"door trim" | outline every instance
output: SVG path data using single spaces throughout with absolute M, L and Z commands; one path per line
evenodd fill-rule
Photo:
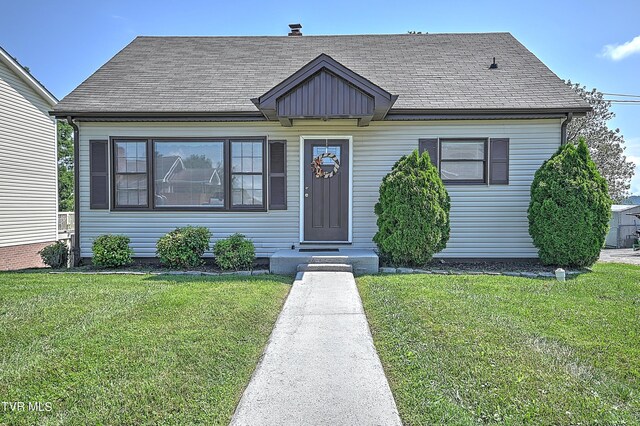
M 353 166 L 354 162 L 353 143 L 353 136 L 349 135 L 301 135 L 299 144 L 300 158 L 300 166 L 299 170 L 300 180 L 300 190 L 299 195 L 300 199 L 299 220 L 299 243 L 313 243 L 313 241 L 304 241 L 304 213 L 305 209 L 304 186 L 304 171 L 306 166 L 304 158 L 305 139 L 344 139 L 348 140 L 350 162 L 348 172 L 348 237 L 347 241 L 323 241 L 323 244 L 352 244 L 352 228 L 353 206 Z

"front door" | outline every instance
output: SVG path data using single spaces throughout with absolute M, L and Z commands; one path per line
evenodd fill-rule
M 345 139 L 304 139 L 304 201 L 304 242 L 347 242 L 349 230 L 349 170 L 350 164 L 349 141 Z M 319 167 L 313 167 L 314 161 Z M 339 165 L 336 171 L 336 161 Z

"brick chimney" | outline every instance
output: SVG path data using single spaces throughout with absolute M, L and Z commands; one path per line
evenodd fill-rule
M 289 24 L 290 31 L 288 34 L 288 36 L 302 36 L 301 30 L 302 26 L 301 24 L 297 23 L 293 24 Z

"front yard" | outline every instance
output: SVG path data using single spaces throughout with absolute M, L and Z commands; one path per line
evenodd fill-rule
M 44 273 L 0 273 L 0 399 L 4 402 L 25 402 L 24 411 L 17 404 L 0 406 L 0 424 L 227 424 L 258 360 L 289 289 L 290 279 L 275 277 L 233 277 L 205 278 L 162 276 L 50 274 Z M 28 402 L 40 404 L 40 412 L 28 410 Z
M 640 420 L 640 267 L 612 264 L 597 264 L 593 272 L 563 283 L 557 281 L 497 276 L 382 275 L 361 277 L 358 283 L 377 349 L 386 371 L 403 421 L 407 424 L 451 424 L 468 425 L 480 423 L 524 424 L 638 424 Z

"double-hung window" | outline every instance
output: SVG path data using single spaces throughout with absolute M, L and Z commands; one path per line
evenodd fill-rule
M 129 208 L 146 208 L 149 206 L 148 177 L 148 140 L 118 140 L 113 143 L 114 167 L 114 176 L 115 206 Z
M 263 141 L 246 139 L 248 140 L 234 140 L 230 141 L 231 157 L 231 207 L 245 207 L 252 208 L 264 206 L 264 184 L 263 169 L 264 145 Z
M 486 183 L 487 175 L 487 143 L 486 139 L 440 139 L 440 171 L 441 177 L 444 182 L 467 183 Z

